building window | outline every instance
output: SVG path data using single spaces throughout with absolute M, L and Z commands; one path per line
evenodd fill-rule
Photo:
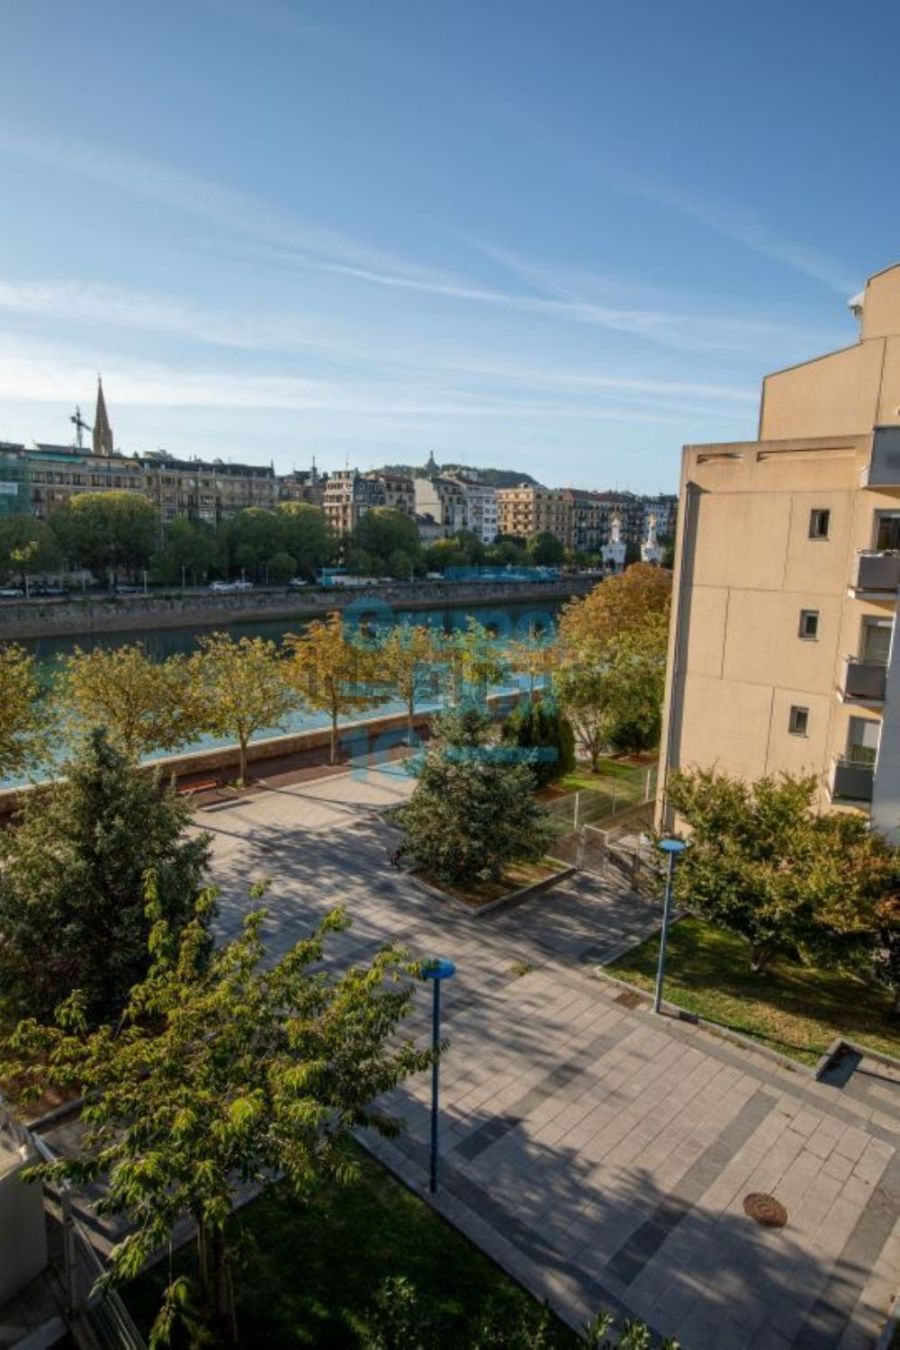
M 809 539 L 827 539 L 829 534 L 830 514 L 830 509 L 813 509 L 810 514 L 809 533 Z
M 893 632 L 893 620 L 866 616 L 862 622 L 861 659 L 865 662 L 882 666 L 887 666 L 889 662 Z
M 806 640 L 816 640 L 818 635 L 819 611 L 813 610 L 803 609 L 800 611 L 799 634 L 800 638 Z
M 876 532 L 875 547 L 877 551 L 895 551 L 900 550 L 900 513 L 894 512 L 876 512 Z
M 789 721 L 789 730 L 790 734 L 800 736 L 806 736 L 808 733 L 809 711 L 807 707 L 792 705 L 790 710 Z
M 872 765 L 876 764 L 880 735 L 880 722 L 876 720 L 852 716 L 849 720 L 846 758 L 851 764 Z

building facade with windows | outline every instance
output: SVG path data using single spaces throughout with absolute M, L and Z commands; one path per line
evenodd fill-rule
M 493 543 L 499 531 L 498 520 L 497 489 L 493 486 L 467 476 L 456 475 L 450 480 L 459 486 L 463 496 L 464 508 L 465 528 L 475 534 L 483 544 L 488 545 Z
M 377 477 L 364 477 L 356 470 L 347 469 L 330 473 L 323 495 L 323 506 L 328 523 L 335 532 L 341 535 L 350 533 L 363 515 L 374 507 L 385 505 L 385 494 L 383 485 Z
M 851 305 L 861 325 L 858 343 L 764 379 L 757 441 L 684 447 L 658 813 L 659 824 L 669 824 L 665 796 L 666 775 L 680 768 L 707 767 L 750 779 L 785 772 L 815 775 L 821 809 L 862 809 L 891 839 L 900 840 L 900 644 L 894 640 L 900 573 L 900 264 L 873 277 Z
M 562 491 L 531 485 L 524 484 L 511 488 L 497 489 L 498 522 L 500 534 L 526 539 L 535 534 L 549 532 L 564 543 L 569 529 L 569 507 Z

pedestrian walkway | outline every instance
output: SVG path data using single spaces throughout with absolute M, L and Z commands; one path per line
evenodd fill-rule
M 234 932 L 247 908 L 247 884 L 265 873 L 272 877 L 266 933 L 272 951 L 285 950 L 329 907 L 344 903 L 354 925 L 331 945 L 334 961 L 364 960 L 384 941 L 401 941 L 415 954 L 453 959 L 459 972 L 443 991 L 448 1048 L 442 1067 L 442 1209 L 519 1278 L 576 1324 L 605 1307 L 638 1315 L 691 1350 L 853 1350 L 874 1344 L 900 1277 L 900 1123 L 892 1094 L 845 1093 L 682 1021 L 658 1017 L 594 973 L 603 956 L 653 930 L 656 906 L 596 880 L 578 877 L 513 909 L 481 918 L 425 895 L 388 862 L 397 837 L 380 816 L 412 787 L 401 775 L 376 772 L 343 776 L 250 798 L 197 818 L 214 833 L 214 872 L 223 888 L 220 933 Z M 426 1186 L 430 1080 L 425 1074 L 396 1092 L 392 1104 L 408 1125 L 398 1142 L 375 1141 L 375 1150 L 419 1190 Z M 772 1194 L 789 1214 L 782 1229 L 762 1228 L 744 1212 L 744 1198 L 754 1192 Z M 430 1027 L 425 991 L 408 1029 L 425 1041 Z

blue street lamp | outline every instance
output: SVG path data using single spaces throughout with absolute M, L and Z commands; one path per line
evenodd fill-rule
M 433 985 L 432 1049 L 434 1054 L 432 1072 L 432 1096 L 429 1191 L 433 1194 L 437 1191 L 438 1154 L 439 1065 L 440 1027 L 440 989 L 442 981 L 455 975 L 456 967 L 451 961 L 436 958 L 427 962 L 422 970 L 423 978 L 431 980 Z
M 659 954 L 654 1004 L 654 1013 L 660 1013 L 665 969 L 666 949 L 672 899 L 675 864 L 679 855 L 687 846 L 686 842 L 675 838 L 664 838 L 659 843 L 659 849 L 667 855 L 668 863 L 662 926 L 660 937 Z

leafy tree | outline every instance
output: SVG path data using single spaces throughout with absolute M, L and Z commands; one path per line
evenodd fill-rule
M 286 675 L 306 705 L 328 713 L 331 719 L 330 764 L 337 763 L 339 719 L 346 714 L 365 710 L 384 697 L 372 690 L 370 682 L 374 676 L 372 653 L 362 640 L 354 640 L 354 631 L 339 612 L 333 612 L 324 620 L 311 621 L 301 635 L 287 634 L 285 643 L 289 653 Z
M 488 546 L 485 553 L 485 561 L 494 566 L 521 566 L 529 561 L 527 549 L 523 541 L 515 537 L 506 535 L 498 535 L 494 543 Z
M 296 564 L 292 555 L 285 551 L 280 551 L 269 558 L 265 565 L 267 580 L 273 584 L 285 583 L 296 575 Z
M 48 524 L 29 515 L 17 514 L 0 520 L 0 574 L 16 574 L 24 589 L 28 575 L 53 571 L 59 568 L 62 562 L 62 553 L 56 536 Z
M 433 632 L 428 626 L 403 623 L 392 626 L 373 654 L 373 666 L 378 678 L 388 684 L 406 705 L 408 742 L 412 746 L 414 739 L 414 719 L 416 702 L 429 676 L 433 675 L 439 649 Z
M 488 744 L 491 720 L 472 705 L 433 722 L 435 737 L 419 767 L 416 787 L 410 799 L 394 813 L 405 834 L 405 851 L 411 854 L 421 868 L 441 881 L 460 886 L 499 880 L 509 863 L 539 861 L 549 842 L 547 814 L 534 798 L 532 770 L 527 762 L 511 762 L 507 748 Z
M 285 502 L 278 505 L 277 512 L 282 521 L 283 537 L 283 546 L 295 561 L 295 573 L 312 580 L 317 569 L 331 561 L 336 555 L 337 543 L 322 509 L 309 503 L 301 502 Z
M 580 744 L 587 751 L 592 771 L 598 772 L 600 758 L 607 744 L 608 727 L 605 715 L 606 675 L 594 659 L 582 655 L 569 647 L 554 674 L 553 687 L 556 698 L 571 721 Z
M 246 780 L 248 744 L 252 736 L 260 730 L 278 726 L 297 705 L 297 698 L 286 678 L 286 667 L 274 643 L 259 637 L 233 639 L 224 631 L 200 638 L 199 649 L 187 662 L 199 709 L 198 718 L 205 729 L 217 736 L 235 736 L 239 751 L 238 783 L 244 784 Z
M 129 758 L 139 759 L 155 750 L 171 750 L 190 740 L 199 729 L 200 713 L 188 663 L 184 657 L 176 655 L 165 661 L 155 662 L 148 658 L 141 643 L 110 648 L 98 647 L 88 653 L 77 647 L 66 660 L 57 679 L 57 700 L 63 712 L 76 726 L 105 726 L 111 740 L 121 747 Z
M 658 741 L 665 672 L 671 578 L 665 570 L 639 563 L 619 575 L 604 580 L 584 599 L 572 601 L 564 608 L 560 623 L 562 654 L 554 688 L 589 751 L 594 768 L 603 746 L 623 751 L 647 749 Z
M 113 1279 L 131 1279 L 154 1251 L 169 1244 L 176 1225 L 190 1219 L 195 1224 L 202 1312 L 216 1344 L 237 1344 L 228 1227 L 236 1180 L 271 1185 L 280 1174 L 301 1198 L 316 1181 L 351 1179 L 355 1167 L 347 1145 L 350 1131 L 364 1126 L 395 1134 L 398 1123 L 371 1104 L 411 1074 L 427 1068 L 433 1057 L 397 1032 L 412 1008 L 417 971 L 396 948 L 382 949 L 367 967 L 356 966 L 342 974 L 320 969 L 327 936 L 348 926 L 340 911 L 331 912 L 316 930 L 273 965 L 268 961 L 261 937 L 265 911 L 258 908 L 245 920 L 243 934 L 207 957 L 206 927 L 214 897 L 207 892 L 180 935 L 167 920 L 152 877 L 149 893 L 149 971 L 132 991 L 120 1024 L 87 1034 L 78 997 L 71 999 L 56 1027 L 24 1021 L 7 1040 L 0 1072 L 35 1092 L 49 1085 L 84 1093 L 85 1150 L 79 1159 L 66 1159 L 35 1169 L 45 1177 L 104 1181 L 98 1212 L 126 1217 L 127 1230 L 111 1251 Z M 187 1296 L 183 1280 L 170 1283 L 151 1336 L 151 1346 L 167 1342 L 176 1327 Z
M 439 653 L 446 666 L 449 697 L 454 704 L 467 699 L 474 699 L 480 703 L 485 703 L 489 686 L 500 682 L 507 673 L 507 663 L 487 629 L 470 615 L 464 628 L 455 628 L 442 640 Z
M 668 786 L 668 803 L 691 828 L 691 848 L 684 853 L 675 874 L 679 901 L 722 927 L 748 940 L 752 970 L 762 971 L 779 950 L 825 964 L 879 957 L 880 974 L 897 989 L 889 955 L 900 950 L 900 856 L 861 817 L 839 813 L 820 815 L 811 809 L 817 786 L 814 777 L 765 777 L 751 784 L 712 771 L 673 774 Z
M 110 570 L 115 583 L 122 568 L 133 574 L 148 565 L 159 538 L 159 515 L 153 504 L 139 494 L 122 490 L 77 494 L 52 514 L 50 522 L 66 557 L 98 574 Z
M 531 562 L 537 566 L 558 566 L 563 563 L 565 555 L 565 546 L 552 532 L 544 531 L 532 535 L 528 542 L 528 554 Z
M 556 664 L 558 653 L 552 634 L 539 631 L 536 627 L 532 627 L 525 637 L 507 643 L 504 652 L 507 662 L 514 671 L 525 674 L 529 683 L 529 698 L 533 698 L 537 680 L 541 675 L 548 676 Z
M 548 700 L 537 702 L 521 702 L 503 723 L 502 736 L 504 743 L 518 747 L 529 756 L 528 760 L 537 786 L 543 786 L 573 770 L 575 766 L 574 736 L 571 725 L 554 703 Z
M 220 551 L 220 542 L 214 527 L 204 522 L 193 521 L 177 516 L 165 529 L 163 546 L 156 556 L 154 563 L 154 577 L 164 584 L 180 584 L 188 575 L 194 585 L 206 577 L 219 561 Z
M 40 758 L 46 747 L 45 720 L 40 699 L 41 691 L 34 659 L 20 645 L 4 643 L 0 647 L 0 774 L 7 776 L 21 773 Z
M 191 916 L 208 858 L 207 837 L 185 838 L 190 811 L 156 775 L 136 772 L 124 754 L 109 743 L 102 729 L 91 732 L 78 757 L 65 768 L 66 777 L 28 798 L 18 827 L 0 834 L 0 984 L 5 1015 L 47 1018 L 75 988 L 81 991 L 84 1017 L 91 1026 L 115 1017 L 124 1005 L 131 985 L 146 973 L 149 925 L 144 904 L 144 874 L 151 868 L 156 874 L 159 909 L 176 931 Z
M 392 554 L 404 554 L 405 577 L 409 575 L 410 567 L 418 568 L 421 562 L 422 550 L 416 523 L 410 516 L 391 508 L 375 507 L 361 516 L 351 533 L 347 546 L 348 565 L 358 572 L 375 571 L 382 573 L 389 571 Z
M 238 512 L 225 525 L 229 561 L 232 568 L 242 569 L 258 581 L 262 579 L 264 565 L 268 559 L 286 548 L 286 518 L 282 513 L 258 507 L 251 507 Z

